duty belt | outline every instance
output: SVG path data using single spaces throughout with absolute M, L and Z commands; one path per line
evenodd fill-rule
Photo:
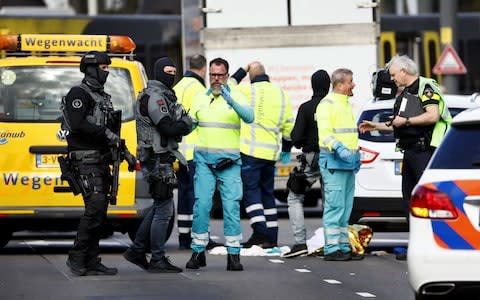
M 101 160 L 101 155 L 100 151 L 96 150 L 80 150 L 78 151 L 70 151 L 68 155 L 70 159 L 80 161 L 94 163 L 100 162 Z

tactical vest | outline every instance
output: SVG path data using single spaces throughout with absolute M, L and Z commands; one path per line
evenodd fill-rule
M 136 106 L 137 152 L 137 157 L 141 162 L 147 160 L 151 154 L 157 154 L 170 152 L 177 157 L 182 164 L 186 164 L 185 159 L 178 150 L 178 143 L 182 137 L 162 137 L 156 127 L 159 121 L 165 117 L 169 116 L 174 121 L 181 119 L 183 110 L 181 105 L 168 99 L 169 95 L 165 95 L 165 91 L 159 88 L 156 84 L 149 81 L 149 85 L 140 94 Z M 141 112 L 141 105 L 148 107 L 148 112 Z M 172 92 L 172 97 L 175 97 Z
M 113 105 L 111 101 L 111 96 L 106 93 L 102 94 L 92 91 L 90 87 L 86 84 L 82 82 L 78 87 L 82 88 L 86 92 L 87 92 L 94 101 L 94 106 L 87 112 L 87 116 L 86 118 L 89 123 L 110 128 L 109 120 L 109 116 L 113 111 Z M 65 96 L 62 99 L 61 109 L 63 117 L 62 128 L 66 129 L 70 132 L 74 132 L 70 126 L 68 113 L 66 109 Z
M 439 103 L 439 107 L 440 119 L 434 124 L 427 126 L 403 126 L 395 129 L 395 135 L 401 148 L 407 148 L 422 139 L 424 140 L 426 144 L 434 147 L 438 147 L 451 122 L 451 116 L 443 98 L 440 88 L 435 80 L 419 76 L 419 88 L 417 94 L 411 94 L 407 92 L 402 93 L 396 100 L 394 106 L 394 115 L 399 115 L 403 117 L 414 117 L 423 114 L 425 110 L 422 104 L 421 98 L 423 94 L 426 85 L 428 85 L 440 96 Z M 401 102 L 405 100 L 405 104 Z

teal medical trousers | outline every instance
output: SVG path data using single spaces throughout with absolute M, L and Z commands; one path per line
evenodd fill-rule
M 240 252 L 242 238 L 240 220 L 240 202 L 243 195 L 240 169 L 240 165 L 236 164 L 221 171 L 215 170 L 204 162 L 198 161 L 196 167 L 194 178 L 194 186 L 195 200 L 193 210 L 192 237 L 192 242 L 191 247 L 193 251 L 198 253 L 204 251 L 209 240 L 209 221 L 213 195 L 218 180 L 223 209 L 225 245 L 229 254 L 239 254 Z
M 348 224 L 353 205 L 355 182 L 355 174 L 353 170 L 339 170 L 327 169 L 320 164 L 320 171 L 323 179 L 325 199 L 324 204 L 323 220 L 325 240 L 324 253 L 327 255 L 339 250 L 343 252 L 350 252 L 351 248 L 348 235 Z

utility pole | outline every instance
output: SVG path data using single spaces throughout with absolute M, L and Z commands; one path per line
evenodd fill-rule
M 457 26 L 457 15 L 458 5 L 457 0 L 440 0 L 440 38 L 442 47 L 442 51 L 447 45 L 451 45 L 454 49 L 458 51 L 458 44 L 456 32 Z M 443 84 L 448 94 L 454 94 L 458 93 L 458 75 L 443 75 Z

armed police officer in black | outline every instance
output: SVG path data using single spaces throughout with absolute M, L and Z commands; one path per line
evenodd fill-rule
M 112 131 L 112 121 L 113 106 L 109 95 L 103 89 L 109 73 L 108 67 L 111 61 L 106 53 L 93 51 L 85 54 L 82 58 L 80 64 L 80 71 L 86 74 L 80 85 L 71 88 L 63 101 L 63 124 L 69 131 L 67 137 L 69 162 L 75 166 L 74 180 L 81 191 L 85 205 L 85 211 L 79 222 L 77 233 L 73 246 L 69 252 L 67 263 L 72 273 L 80 276 L 85 275 L 114 275 L 118 272 L 116 268 L 109 268 L 103 265 L 99 257 L 99 242 L 102 232 L 102 226 L 106 219 L 106 214 L 112 189 L 112 177 L 110 172 L 111 154 L 111 147 L 119 147 L 121 142 L 119 136 Z
M 152 273 L 175 273 L 182 272 L 182 269 L 172 265 L 165 255 L 164 247 L 166 240 L 169 221 L 173 215 L 173 188 L 177 181 L 172 165 L 177 158 L 183 166 L 187 166 L 186 160 L 178 150 L 178 142 L 182 141 L 182 136 L 189 134 L 192 130 L 192 120 L 178 102 L 172 87 L 175 79 L 176 69 L 175 65 L 171 59 L 166 56 L 156 61 L 154 68 L 154 80 L 148 80 L 146 89 L 140 94 L 136 105 L 137 135 L 137 154 L 142 166 L 142 172 L 149 185 L 149 191 L 154 201 L 153 205 L 148 212 L 138 230 L 133 244 L 124 254 L 125 259 Z M 146 258 L 145 253 L 151 251 L 152 255 L 149 263 Z

